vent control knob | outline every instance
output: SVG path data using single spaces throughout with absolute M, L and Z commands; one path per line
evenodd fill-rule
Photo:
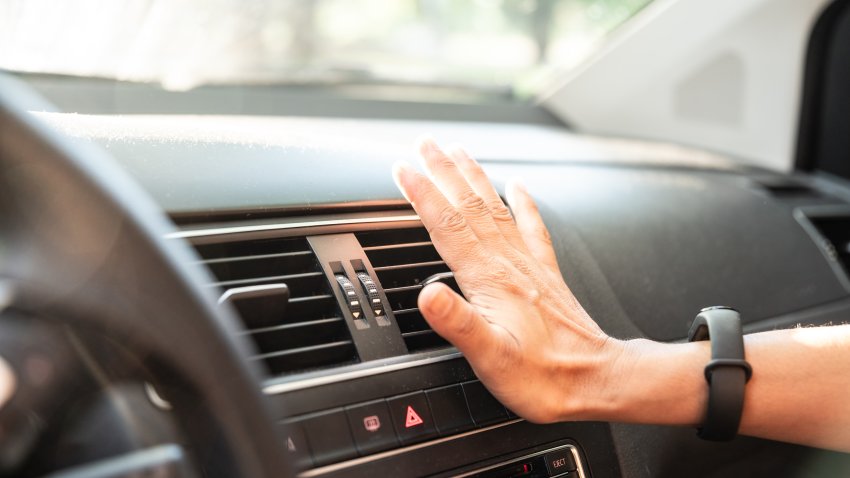
M 376 317 L 383 315 L 384 311 L 383 305 L 380 298 L 376 284 L 368 274 L 364 272 L 358 272 L 357 275 L 364 289 L 367 293 L 370 303 L 370 305 Z
M 355 320 L 355 324 L 357 324 L 358 328 L 361 328 L 361 321 L 368 327 L 368 323 L 366 323 L 362 307 L 353 284 L 344 274 L 337 274 L 335 277 L 342 291 L 345 298 L 345 302 L 350 312 Z
M 357 276 L 368 296 L 369 301 L 369 305 L 375 316 L 377 323 L 381 326 L 385 326 L 390 325 L 389 320 L 385 317 L 386 313 L 386 309 L 382 301 L 376 284 L 369 274 L 363 271 L 358 271 Z

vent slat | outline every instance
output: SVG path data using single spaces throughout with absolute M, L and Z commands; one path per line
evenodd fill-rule
M 441 260 L 433 260 L 435 261 L 419 262 L 413 262 L 409 263 L 388 265 L 387 266 L 373 267 L 376 272 L 394 271 L 402 269 L 420 268 L 424 268 L 442 265 L 445 265 L 445 262 Z
M 367 252 L 375 251 L 392 250 L 404 248 L 414 247 L 429 246 L 433 246 L 433 243 L 430 241 L 424 241 L 420 242 L 406 243 L 395 244 L 391 244 L 379 246 L 363 247 L 363 250 Z
M 284 284 L 288 290 L 288 297 L 253 300 L 235 304 L 246 330 L 240 333 L 253 341 L 259 354 L 252 358 L 261 361 L 273 376 L 357 362 L 357 352 L 332 290 L 307 240 L 302 238 L 281 238 L 201 245 L 196 246 L 203 259 L 200 264 L 210 269 L 217 281 L 209 286 L 223 290 L 271 284 Z
M 356 234 L 375 271 L 377 278 L 384 290 L 409 352 L 414 352 L 448 346 L 451 345 L 432 330 L 417 307 L 417 299 L 422 287 L 422 282 L 435 274 L 450 272 L 449 268 L 438 254 L 426 230 L 422 227 L 411 229 L 399 229 L 365 232 Z M 453 281 L 449 285 L 456 289 L 456 285 Z
M 242 259 L 238 261 L 220 260 L 205 263 L 217 277 L 224 278 L 231 282 L 241 280 L 256 280 L 278 275 L 285 271 L 289 275 L 319 272 L 315 259 L 312 255 L 297 254 L 299 255 L 277 255 L 269 258 L 247 259 Z
M 393 310 L 394 315 L 396 316 L 408 314 L 416 313 L 420 312 L 418 308 L 408 308 L 410 309 Z
M 376 275 L 384 288 L 394 288 L 410 286 L 419 284 L 432 275 L 451 271 L 447 265 L 441 261 L 428 262 L 430 263 L 404 264 L 396 266 L 390 266 L 375 269 Z
M 259 240 L 230 242 L 196 245 L 195 248 L 204 260 L 232 257 L 238 257 L 259 256 L 269 254 L 276 254 L 299 251 L 310 251 L 311 249 L 305 237 L 297 238 L 278 238 Z
M 281 258 L 299 257 L 304 256 L 309 256 L 313 254 L 312 251 L 307 250 L 303 251 L 281 253 L 252 256 L 228 257 L 204 260 L 200 261 L 200 263 L 209 265 L 214 264 L 234 262 L 250 260 L 261 260 Z
M 303 327 L 307 327 L 324 324 L 343 321 L 343 319 L 339 317 L 333 317 L 331 318 L 307 321 L 296 321 L 292 323 L 254 329 L 241 331 L 239 335 L 252 335 L 260 333 L 287 330 Z
M 265 354 L 253 358 L 265 362 L 270 369 L 277 370 L 281 373 L 288 373 L 323 367 L 339 366 L 356 362 L 356 350 L 351 340 L 332 343 L 321 346 L 307 347 L 297 350 L 290 350 L 285 353 L 271 354 Z
M 315 319 L 328 318 L 339 315 L 336 299 L 331 294 L 317 296 L 296 298 L 290 299 L 287 311 L 287 315 L 293 317 L 308 317 Z
M 410 333 L 405 338 L 405 342 L 409 350 L 424 350 L 449 346 L 451 344 L 432 330 L 428 330 L 417 333 Z
M 393 293 L 406 292 L 413 290 L 418 290 L 422 288 L 422 284 L 417 284 L 415 285 L 384 289 L 385 293 L 389 294 Z
M 399 328 L 403 335 L 407 333 L 413 333 L 425 330 L 430 330 L 430 327 L 418 309 L 409 309 L 408 313 L 400 315 L 396 314 L 396 317 Z
M 332 348 L 342 347 L 354 344 L 351 340 L 343 340 L 345 341 L 340 341 L 316 345 L 301 347 L 262 354 L 251 357 L 254 359 L 260 359 L 264 360 L 268 358 L 279 357 L 290 355 L 294 355 Z
M 383 246 L 367 249 L 366 251 L 374 268 L 380 268 L 388 266 L 397 265 L 399 257 L 404 257 L 407 263 L 423 263 L 442 262 L 442 259 L 431 242 L 421 242 L 420 243 Z
M 350 341 L 348 337 L 348 330 L 346 324 L 340 319 L 328 321 L 312 321 L 301 323 L 285 324 L 290 327 L 282 326 L 278 328 L 266 328 L 259 331 L 255 330 L 251 335 L 261 353 L 283 354 L 311 347 L 322 347 L 328 344 Z
M 396 310 L 412 309 L 418 307 L 418 296 L 422 288 L 423 287 L 417 285 L 403 288 L 398 288 L 393 292 L 385 291 L 391 309 Z
M 418 228 L 398 229 L 383 230 L 357 233 L 356 236 L 362 247 L 367 248 L 398 244 L 405 244 L 421 242 L 432 242 L 427 230 L 423 227 Z
M 409 332 L 402 333 L 403 338 L 407 339 L 410 338 L 416 337 L 423 336 L 427 334 L 434 334 L 437 332 L 433 332 L 435 331 L 428 329 L 430 330 L 420 330 Z
M 280 282 L 286 283 L 289 288 L 292 296 L 299 296 L 310 295 L 317 290 L 322 290 L 322 284 L 326 282 L 323 272 L 309 272 L 311 273 L 293 274 L 263 277 L 258 278 L 217 282 L 209 285 L 212 287 L 223 288 L 229 288 L 238 286 L 257 285 Z

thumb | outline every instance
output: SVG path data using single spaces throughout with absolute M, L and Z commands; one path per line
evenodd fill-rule
M 418 307 L 426 320 L 436 332 L 456 346 L 468 358 L 474 360 L 498 348 L 492 347 L 499 338 L 489 323 L 478 312 L 472 305 L 446 285 L 441 283 L 434 283 L 426 286 L 420 293 L 418 299 Z

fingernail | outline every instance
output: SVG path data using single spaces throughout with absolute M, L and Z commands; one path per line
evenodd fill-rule
M 440 286 L 434 286 L 438 289 L 433 294 L 432 292 L 429 306 L 428 307 L 431 312 L 438 317 L 444 317 L 448 315 L 451 309 L 452 302 L 451 297 L 446 287 Z

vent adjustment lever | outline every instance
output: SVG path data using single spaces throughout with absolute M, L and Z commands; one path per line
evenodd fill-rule
M 337 273 L 335 277 L 342 291 L 345 298 L 345 303 L 350 312 L 355 320 L 353 321 L 358 329 L 368 328 L 369 325 L 364 316 L 362 307 L 353 284 L 347 276 L 343 274 Z
M 374 314 L 376 321 L 379 326 L 388 326 L 390 323 L 386 316 L 386 309 L 384 305 L 375 282 L 367 272 L 361 271 L 357 271 L 357 276 L 367 294 L 369 301 L 369 306 Z

